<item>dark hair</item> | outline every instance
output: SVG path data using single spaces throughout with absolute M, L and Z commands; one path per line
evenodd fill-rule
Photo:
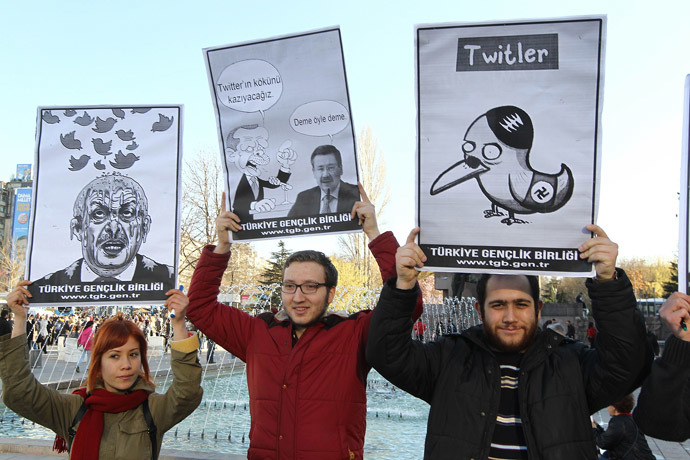
M 9 311 L 7 310 L 2 310 L 1 314 L 0 315 L 3 318 L 5 318 L 9 316 Z
M 101 361 L 103 354 L 112 349 L 124 345 L 131 336 L 138 342 L 140 352 L 141 362 L 143 373 L 139 375 L 145 382 L 152 384 L 147 356 L 147 344 L 146 339 L 142 331 L 134 322 L 125 319 L 121 312 L 105 322 L 99 328 L 95 336 L 90 367 L 87 382 L 88 393 L 92 392 L 96 384 L 102 382 Z
M 304 250 L 293 253 L 289 256 L 284 264 L 283 275 L 284 276 L 285 269 L 295 262 L 315 262 L 323 266 L 325 273 L 325 283 L 329 287 L 333 287 L 337 286 L 338 278 L 338 271 L 328 257 L 323 253 L 319 251 L 309 250 Z
M 495 274 L 482 274 L 479 279 L 476 287 L 477 295 L 477 299 L 482 310 L 483 311 L 485 300 L 486 302 L 486 288 L 488 281 Z M 538 308 L 539 296 L 540 290 L 538 277 L 533 275 L 505 275 L 508 276 L 525 276 L 529 284 L 531 297 L 533 298 L 535 304 L 535 308 Z
M 629 394 L 620 400 L 611 405 L 616 409 L 617 412 L 622 413 L 631 413 L 635 405 L 635 400 L 633 394 Z
M 529 149 L 532 145 L 534 134 L 532 122 L 528 114 L 523 110 L 514 106 L 502 106 L 491 109 L 485 114 L 490 128 L 499 140 L 510 147 L 520 149 Z
M 342 168 L 342 162 L 341 155 L 339 151 L 335 146 L 331 145 L 322 145 L 317 147 L 316 147 L 311 155 L 311 159 L 310 160 L 313 168 L 313 161 L 315 156 L 333 154 L 335 157 L 339 168 Z

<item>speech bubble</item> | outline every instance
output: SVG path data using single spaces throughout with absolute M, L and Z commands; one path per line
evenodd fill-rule
M 299 133 L 311 136 L 329 136 L 332 144 L 332 136 L 342 131 L 349 123 L 349 114 L 345 106 L 337 102 L 328 100 L 320 100 L 303 104 L 296 109 L 290 117 L 289 121 L 292 128 Z
M 264 117 L 264 111 L 269 109 L 279 100 L 283 89 L 282 78 L 277 69 L 271 64 L 262 60 L 244 60 L 232 64 L 225 68 L 215 84 L 218 99 L 224 106 L 237 111 L 250 113 L 259 111 Z

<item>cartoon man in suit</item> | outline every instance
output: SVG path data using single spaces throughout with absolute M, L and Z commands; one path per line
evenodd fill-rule
M 334 145 L 321 145 L 314 150 L 311 156 L 312 171 L 317 182 L 317 186 L 299 193 L 294 204 L 288 213 L 288 217 L 315 215 L 321 214 L 350 212 L 355 204 L 360 198 L 358 187 L 340 180 L 343 173 L 341 154 Z
M 264 152 L 268 146 L 268 131 L 264 128 L 255 124 L 237 127 L 228 134 L 225 153 L 228 164 L 232 163 L 243 173 L 235 192 L 232 205 L 232 211 L 239 217 L 241 222 L 249 222 L 259 217 L 260 213 L 272 210 L 275 206 L 275 202 L 264 197 L 264 188 L 274 189 L 280 187 L 286 188 L 291 173 L 290 167 L 297 159 L 297 153 L 290 148 L 290 141 L 284 142 L 279 149 L 276 159 L 281 166 L 277 176 L 271 176 L 266 180 L 259 178 L 262 172 L 260 168 L 270 162 L 270 157 Z

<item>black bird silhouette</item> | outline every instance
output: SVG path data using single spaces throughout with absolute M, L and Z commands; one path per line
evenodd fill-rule
M 121 119 L 123 119 L 125 118 L 125 114 L 124 110 L 117 108 L 113 108 L 112 111 L 115 116 Z
M 574 183 L 572 171 L 563 163 L 558 173 L 552 174 L 537 171 L 530 165 L 529 156 L 533 143 L 534 131 L 531 119 L 525 111 L 515 106 L 500 106 L 492 109 L 474 120 L 466 132 L 464 138 L 465 142 L 462 147 L 464 158 L 449 167 L 438 176 L 432 185 L 430 194 L 435 195 L 472 178 L 476 179 L 482 191 L 491 203 L 491 209 L 484 210 L 484 217 L 505 216 L 500 207 L 509 213 L 501 222 L 509 225 L 516 224 L 529 223 L 514 216 L 517 214 L 549 213 L 558 210 L 568 202 L 573 193 Z
M 146 113 L 152 109 L 150 108 L 133 108 L 131 111 L 132 114 L 137 113 L 142 114 Z
M 118 136 L 120 140 L 125 141 L 130 141 L 134 139 L 135 139 L 133 131 L 130 129 L 129 131 L 125 131 L 121 129 L 116 131 L 116 135 Z
M 44 110 L 42 114 L 42 117 L 43 121 L 49 124 L 53 124 L 61 122 L 58 116 L 52 114 L 50 110 Z
M 125 149 L 132 151 L 136 149 L 139 145 L 134 141 L 133 141 L 125 147 L 127 148 Z
M 153 123 L 151 131 L 154 132 L 158 131 L 158 132 L 167 130 L 172 124 L 175 117 L 167 117 L 159 113 L 159 121 Z
M 94 163 L 94 167 L 99 170 L 104 170 L 106 167 L 106 165 L 102 163 L 102 160 L 98 160 L 98 161 Z
M 86 165 L 91 157 L 85 154 L 78 158 L 74 158 L 74 156 L 70 156 L 69 162 L 70 164 L 69 171 L 77 171 L 83 169 Z
M 63 112 L 63 113 L 65 116 L 70 117 L 74 116 L 76 113 L 76 111 L 72 109 L 68 109 Z
M 74 119 L 74 123 L 78 124 L 81 126 L 87 126 L 91 124 L 94 120 L 94 118 L 89 115 L 86 111 L 84 111 L 83 115 Z
M 60 140 L 63 146 L 68 149 L 74 149 L 81 150 L 82 148 L 80 139 L 75 139 L 75 130 L 65 135 L 60 134 Z
M 110 149 L 112 145 L 112 140 L 105 142 L 100 138 L 92 138 L 92 142 L 95 150 L 97 154 L 103 155 L 104 157 L 111 154 Z
M 98 133 L 104 133 L 110 131 L 116 122 L 117 120 L 114 118 L 110 117 L 103 121 L 100 117 L 97 117 L 95 123 L 96 127 L 91 129 Z
M 141 158 L 132 153 L 124 154 L 120 151 L 114 156 L 115 161 L 108 162 L 115 168 L 118 169 L 126 169 L 132 166 L 132 165 Z

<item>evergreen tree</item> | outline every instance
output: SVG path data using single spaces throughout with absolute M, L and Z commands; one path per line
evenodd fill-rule
M 678 264 L 676 260 L 670 262 L 670 272 L 671 276 L 670 280 L 663 283 L 663 290 L 664 288 L 663 298 L 668 298 L 672 294 L 678 290 Z
M 276 309 L 280 308 L 282 301 L 280 288 L 275 285 L 282 282 L 283 267 L 287 259 L 291 254 L 287 249 L 283 240 L 280 240 L 278 244 L 278 250 L 273 252 L 267 267 L 262 274 L 261 284 L 267 288 L 267 295 L 270 295 L 270 307 Z

